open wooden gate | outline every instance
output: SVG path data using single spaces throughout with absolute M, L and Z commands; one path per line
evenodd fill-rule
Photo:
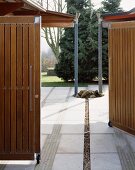
M 40 152 L 40 17 L 13 17 L 0 17 L 0 160 L 30 160 L 34 159 L 34 154 Z
M 110 69 L 109 73 L 110 73 L 109 77 L 110 81 L 109 88 L 109 106 L 110 104 L 109 113 L 109 118 L 113 125 L 117 127 L 130 133 L 135 134 L 135 103 L 134 105 L 135 99 L 135 45 L 134 47 L 135 41 L 135 22 L 123 22 L 118 23 L 113 23 L 110 25 L 109 32 L 109 65 Z

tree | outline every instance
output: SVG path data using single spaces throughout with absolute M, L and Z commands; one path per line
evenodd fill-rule
M 67 0 L 67 7 L 68 13 L 75 14 L 77 11 L 81 13 L 79 20 L 79 73 L 79 82 L 89 82 L 91 81 L 98 76 L 98 25 L 96 13 L 97 11 L 93 9 L 93 7 L 90 2 L 89 0 L 89 2 L 85 0 Z M 61 51 L 59 57 L 58 64 L 56 64 L 56 68 L 55 69 L 58 76 L 66 81 L 70 81 L 69 80 L 73 81 L 74 79 L 74 30 L 68 28 L 67 30 L 66 28 L 64 34 L 60 40 L 60 45 Z M 103 77 L 108 80 L 108 35 L 107 30 L 103 30 Z M 99 9 L 102 13 L 109 12 L 109 13 L 115 11 L 119 11 L 120 7 L 119 9 L 120 0 L 119 1 L 119 3 L 109 0 L 104 0 L 103 3 L 104 4 L 102 9 Z M 109 11 L 105 7 L 109 6 Z M 108 5 L 107 4 L 108 1 Z
M 119 12 L 123 11 L 122 10 L 120 7 L 121 0 L 103 0 L 102 3 L 103 7 L 100 9 L 98 10 L 100 10 L 102 14 L 108 13 L 111 14 Z M 108 77 L 108 30 L 107 28 L 103 28 L 103 76 L 107 81 Z
M 48 44 L 52 50 L 57 60 L 58 60 L 59 52 L 60 52 L 59 48 L 60 50 L 59 46 L 60 38 L 62 34 L 62 28 L 42 28 L 43 32 L 42 38 L 43 36 L 46 40 Z M 61 12 L 63 12 L 64 11 L 66 6 L 65 5 L 62 0 L 53 0 L 53 1 L 50 6 L 49 2 L 48 0 L 46 5 L 48 10 L 49 9 L 56 11 Z M 42 3 L 43 5 L 43 2 Z
M 103 8 L 103 12 L 106 13 L 115 13 L 121 11 L 120 5 L 121 1 L 122 0 L 103 0 L 102 2 Z
M 67 0 L 67 12 L 75 15 L 76 12 L 80 12 L 79 25 L 79 81 L 86 82 L 90 81 L 97 76 L 97 71 L 98 73 L 97 66 L 97 26 L 96 11 L 94 11 L 93 7 L 85 0 Z M 67 81 L 71 80 L 72 82 L 74 79 L 74 29 L 72 28 L 67 28 L 69 29 L 65 29 L 64 35 L 62 37 L 60 41 L 60 44 L 61 52 L 59 56 L 58 64 L 56 64 L 56 71 L 57 75 Z

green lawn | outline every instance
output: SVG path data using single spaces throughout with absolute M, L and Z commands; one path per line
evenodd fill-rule
M 62 80 L 56 76 L 47 76 L 46 73 L 42 73 L 41 76 L 42 87 L 72 87 L 75 85 L 73 84 L 75 83 L 71 82 L 66 83 L 68 82 L 64 82 L 64 80 Z M 90 84 L 92 83 L 79 83 L 79 87 L 85 87 L 89 85 Z

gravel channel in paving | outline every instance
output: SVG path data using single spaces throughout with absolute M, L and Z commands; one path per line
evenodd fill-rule
M 90 132 L 89 117 L 89 99 L 85 99 L 85 118 L 84 122 L 85 120 L 84 129 L 84 151 L 83 166 L 83 170 L 91 170 L 90 159 Z

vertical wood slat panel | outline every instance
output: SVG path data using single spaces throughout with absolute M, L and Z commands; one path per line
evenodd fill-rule
M 16 23 L 11 24 L 0 24 L 0 108 L 1 106 L 0 113 L 0 159 L 28 159 L 26 158 L 33 159 L 34 152 L 40 152 L 40 25 L 37 25 L 36 29 L 35 28 L 35 24 L 22 24 Z M 30 92 L 29 88 L 30 83 L 29 78 L 29 69 L 32 64 L 32 94 L 31 98 L 32 104 L 32 110 L 33 111 L 29 110 Z M 35 130 L 35 108 L 37 113 L 36 118 L 36 133 Z M 36 99 L 36 106 L 35 103 L 35 92 L 39 95 Z M 36 82 L 33 77 L 38 76 Z M 35 67 L 35 62 L 37 61 L 36 69 Z M 35 46 L 35 39 L 37 40 Z M 36 30 L 36 38 L 35 35 L 35 30 Z M 35 61 L 35 55 L 37 57 Z M 37 70 L 35 75 L 35 69 Z M 37 139 L 35 143 L 36 137 Z M 2 152 L 4 155 L 3 157 Z
M 113 96 L 114 110 L 113 108 L 114 112 L 114 114 L 113 112 L 114 116 L 114 120 L 116 121 L 116 75 L 117 77 L 116 73 L 117 73 L 116 68 L 116 63 L 117 65 L 116 60 L 116 51 L 117 53 L 116 48 L 117 48 L 116 41 L 117 40 L 113 39 L 113 45 L 114 43 L 113 48 L 114 49 L 115 49 L 113 52 L 113 70 L 115 70 L 116 72 L 113 72 L 113 82 L 114 88 L 113 86 L 114 89 Z M 116 32 L 115 28 L 113 31 L 113 38 L 115 36 Z
M 113 35 L 113 31 L 111 30 L 109 30 L 109 49 L 108 50 L 110 59 L 109 66 L 109 72 L 110 70 L 109 79 L 109 84 L 110 82 L 109 87 L 109 119 L 112 120 L 113 120 L 113 112 L 112 114 L 113 110 L 113 106 L 112 108 L 113 104 L 112 105 L 113 97 L 113 82 L 112 84 L 113 80 L 113 50 L 111 50 L 113 47 L 113 41 L 112 37 Z
M 128 48 L 127 46 L 128 50 L 127 65 L 128 73 L 127 71 L 128 76 L 127 74 L 127 80 L 128 84 L 126 85 L 128 85 L 127 90 L 128 88 L 127 93 L 128 91 L 127 95 L 128 93 L 127 98 L 127 107 L 128 105 L 127 109 L 127 113 L 128 117 L 127 122 L 127 127 L 131 128 L 129 127 L 131 127 L 130 121 L 131 115 L 131 95 L 130 91 L 131 93 L 130 87 L 131 89 L 131 70 L 130 72 L 131 66 L 131 42 L 130 33 L 130 29 L 128 29 Z
M 125 43 L 126 45 L 125 50 L 126 48 L 126 52 L 125 55 L 126 53 L 125 58 L 125 82 L 126 86 L 125 91 L 125 122 L 124 126 L 126 126 L 127 128 L 128 124 L 128 114 L 127 116 L 128 110 L 128 83 L 129 85 L 128 78 L 128 74 L 129 76 L 128 71 L 128 29 L 125 29 L 126 33 L 126 39 Z
M 115 57 L 114 55 L 115 59 L 115 66 L 114 64 L 115 70 L 115 121 L 118 122 L 118 31 L 119 30 L 115 29 L 115 42 L 114 40 L 115 44 Z
M 121 44 L 120 39 L 120 34 L 121 30 L 119 29 L 118 28 L 117 33 L 118 38 L 117 41 L 118 46 L 117 51 L 118 51 L 117 54 L 117 95 L 116 93 L 117 97 L 117 106 L 118 110 L 117 108 L 118 120 L 119 125 L 121 121 L 121 108 L 120 110 L 121 104 L 121 69 L 120 54 L 120 42 Z
M 28 100 L 29 98 L 28 93 L 29 79 L 28 75 L 29 77 L 29 60 L 28 51 L 29 53 L 28 44 L 28 25 L 24 24 L 26 25 L 23 25 L 23 89 L 24 87 L 23 92 L 23 150 L 24 152 L 28 152 L 29 145 L 28 140 L 29 133 L 28 128 L 29 128 L 28 123 L 28 111 L 29 113 L 28 108 L 29 100 Z
M 118 110 L 118 101 L 117 96 L 118 98 L 117 93 L 118 88 L 117 85 L 118 71 L 117 65 L 118 66 L 117 60 L 118 58 L 118 53 L 117 55 L 118 51 L 118 44 L 117 43 L 118 39 L 117 35 L 118 37 L 117 33 L 117 29 L 115 29 L 115 42 L 114 40 L 115 44 L 115 65 L 114 65 L 116 73 L 115 71 L 115 121 L 118 122 L 118 112 L 117 114 Z
M 117 48 L 116 52 L 117 50 L 116 55 L 116 112 L 117 122 L 119 122 L 119 79 L 118 81 L 119 77 L 119 31 L 117 28 L 116 33 L 116 38 L 117 36 L 116 43 Z
M 126 76 L 125 74 L 126 78 L 126 124 L 125 124 L 127 128 L 128 126 L 128 120 L 130 116 L 129 113 L 130 115 L 129 110 L 129 104 L 130 106 L 129 99 L 129 90 L 130 86 L 129 77 L 130 76 L 129 71 L 129 62 L 130 54 L 129 47 L 127 46 L 131 45 L 129 43 L 129 29 L 127 29 L 127 33 L 126 48 L 127 49 L 126 52 L 127 52 L 126 55 Z
M 120 76 L 120 72 L 119 67 L 120 69 L 119 63 L 120 65 L 119 60 L 119 41 L 120 41 L 119 37 L 120 39 L 119 34 L 119 29 L 117 29 L 117 75 L 116 73 L 117 77 L 117 89 L 116 87 L 117 91 L 117 94 L 116 92 L 117 98 L 117 114 L 118 114 L 117 118 L 117 122 L 120 122 L 120 91 L 119 88 L 120 90 L 119 86 Z
M 134 51 L 133 52 L 134 46 L 133 38 L 134 34 L 133 36 L 134 29 L 131 29 L 130 33 L 131 41 L 131 68 L 130 66 L 131 70 L 130 69 L 131 73 L 131 84 L 130 91 L 131 89 L 130 95 L 131 93 L 131 118 L 130 116 L 131 127 L 133 130 L 133 125 L 134 115 L 133 117 L 134 113 L 134 99 L 133 94 L 134 86 L 133 82 L 134 76 L 134 57 L 132 57 L 132 55 L 135 56 L 133 55 Z
M 114 95 L 113 91 L 114 89 L 113 90 L 113 85 L 112 81 L 113 83 L 113 50 L 112 52 L 113 46 L 113 37 L 112 39 L 113 35 L 113 31 L 111 29 L 110 32 L 110 40 L 109 44 L 111 44 L 110 49 L 110 54 L 109 54 L 111 57 L 111 62 L 110 63 L 112 72 L 110 76 L 111 76 L 112 76 L 112 77 L 110 77 L 111 80 L 110 84 L 111 83 L 110 87 L 111 85 L 111 88 L 109 92 L 109 101 L 111 102 L 109 102 L 111 106 L 110 109 L 109 113 L 110 115 L 110 119 L 111 117 L 110 121 L 111 120 L 115 119 L 113 117 L 113 93 Z
M 17 152 L 22 152 L 22 119 L 23 121 L 22 113 L 23 109 L 22 104 L 22 88 L 21 90 L 22 86 L 22 70 L 23 72 L 22 67 L 22 26 L 23 25 L 19 24 L 17 26 Z
M 34 65 L 35 51 L 34 53 L 35 49 L 34 51 L 35 46 L 34 48 L 35 39 L 34 34 L 35 36 L 34 32 L 35 34 L 34 25 L 32 24 L 30 25 L 29 26 L 29 73 L 30 71 L 29 76 L 29 84 L 30 88 L 29 93 L 29 151 L 32 152 L 34 151 L 34 145 L 32 144 L 36 143 L 34 141 L 34 129 L 35 129 L 33 121 L 34 123 L 35 121 L 35 117 L 34 112 L 35 114 L 34 101 L 34 91 L 35 93 L 34 88 L 35 90 L 34 85 L 35 87 L 34 82 L 35 67 Z M 31 81 L 33 82 L 30 82 Z
M 131 124 L 131 33 L 130 35 L 131 31 L 131 28 L 129 28 L 128 31 L 128 64 L 127 62 L 128 66 L 128 113 L 127 111 L 128 116 L 128 120 L 127 124 L 130 129 L 132 125 Z
M 11 25 L 11 50 L 12 48 L 11 53 L 11 152 L 14 153 L 16 152 L 16 25 Z
M 5 75 L 4 70 L 4 26 L 2 23 L 0 26 L 0 109 L 1 107 L 0 111 L 1 109 L 0 114 L 0 152 L 3 153 L 4 151 L 4 112 L 5 114 L 4 109 L 4 83 L 5 85 L 4 80 L 4 76 L 5 78 L 4 73 Z
M 126 37 L 127 39 L 126 35 L 126 31 L 124 28 L 123 33 L 123 39 L 124 37 L 123 42 L 123 51 L 124 49 L 123 58 L 123 123 L 125 126 L 126 122 L 126 49 L 127 51 L 126 46 Z
M 112 99 L 112 49 L 111 51 L 112 47 L 112 32 L 109 28 L 108 33 L 108 50 L 109 64 L 109 120 L 112 120 L 113 119 L 112 114 L 112 101 L 111 103 Z
M 135 101 L 135 57 L 133 57 L 133 77 L 132 75 L 133 79 L 133 94 L 132 92 L 133 96 L 133 129 L 135 129 L 135 103 L 134 105 Z M 132 35 L 133 43 L 133 56 L 135 56 L 135 46 L 134 48 L 135 40 L 135 28 L 133 31 L 133 37 Z
M 124 80 L 125 82 L 124 77 L 125 79 L 125 69 L 124 71 L 125 59 L 124 61 L 125 57 L 125 52 L 122 52 L 122 57 L 121 56 L 122 60 L 122 64 L 121 73 L 122 71 L 121 78 L 121 85 L 122 83 L 121 90 L 121 115 L 122 113 L 121 117 L 122 121 L 121 123 L 124 123 L 125 119 L 125 102 L 124 104 L 125 96 L 125 90 L 124 92 L 125 86 Z M 125 41 L 124 33 L 124 29 L 122 29 L 121 32 L 122 40 L 121 45 L 122 51 L 124 51 L 122 50 L 126 47 L 124 47 L 125 43 L 124 41 Z
M 35 98 L 35 127 L 36 125 L 35 132 L 35 152 L 38 153 L 40 152 L 40 36 L 41 38 L 40 31 L 40 24 L 36 24 L 35 27 L 35 41 L 36 39 L 35 44 L 35 78 L 36 76 L 35 83 L 35 95 L 37 95 L 39 96 Z
M 135 130 L 135 104 L 134 106 L 135 98 L 135 57 L 133 57 L 133 127 Z M 135 42 L 135 28 L 133 31 L 133 38 L 132 36 L 133 42 L 133 56 L 135 56 L 135 50 L 134 46 Z
M 119 34 L 120 38 L 120 44 L 119 42 L 120 47 L 119 45 L 120 54 L 119 59 L 120 57 L 119 61 L 120 73 L 120 77 L 119 75 L 120 82 L 119 82 L 120 84 L 119 88 L 120 94 L 120 124 L 122 124 L 123 117 L 122 106 L 122 96 L 123 92 L 122 89 L 123 85 L 122 82 L 122 78 L 123 70 L 122 69 L 123 65 L 122 60 L 123 62 L 123 56 L 122 58 L 123 55 L 122 50 L 123 52 L 122 47 L 123 49 L 122 44 L 123 39 L 122 36 L 122 31 L 124 30 L 120 29 L 120 36 Z
M 113 97 L 114 109 L 113 107 L 114 113 L 113 111 L 114 115 L 114 119 L 116 122 L 116 74 L 117 73 L 113 72 L 113 88 L 114 90 Z M 116 50 L 114 50 L 113 53 L 113 70 L 116 70 Z M 114 38 L 113 40 L 113 49 L 117 48 L 116 47 L 116 42 Z M 115 36 L 116 30 L 113 30 L 113 38 Z
M 116 28 L 115 33 L 115 37 L 116 35 L 115 40 L 115 52 L 116 50 L 115 55 L 115 72 L 116 70 L 115 75 L 115 84 L 116 82 L 115 87 L 115 103 L 116 107 L 115 110 L 116 108 L 115 113 L 115 119 L 117 123 L 118 121 L 119 116 L 118 113 L 119 115 L 118 108 L 118 31 Z
M 11 62 L 10 53 L 10 45 L 11 41 L 10 36 L 10 25 L 5 25 L 5 88 L 6 86 L 5 95 L 5 152 L 10 152 L 11 142 L 11 138 L 10 127 L 11 126 L 10 123 L 11 114 L 10 116 L 11 111 L 10 110 L 11 107 L 10 100 L 11 102 L 10 97 L 11 97 L 10 94 L 11 76 L 10 78 L 11 65 L 10 60 Z
M 108 33 L 108 54 L 109 64 L 109 120 L 112 120 L 112 116 L 111 112 L 112 108 L 111 99 L 110 98 L 112 98 L 111 94 L 113 93 L 111 93 L 112 87 L 112 56 L 111 51 L 112 45 L 111 36 L 112 38 L 111 33 L 112 33 L 109 28 Z
M 135 93 L 134 89 L 135 83 L 135 58 L 134 60 L 135 50 L 134 46 L 135 40 L 135 28 L 127 28 L 129 27 L 124 28 L 120 27 L 122 28 L 114 28 L 109 30 L 109 56 L 112 56 L 113 60 L 110 63 L 113 70 L 112 77 L 110 78 L 112 85 L 111 83 L 111 88 L 109 91 L 109 100 L 110 105 L 109 107 L 110 111 L 109 112 L 109 116 L 113 122 L 115 126 L 122 128 L 122 129 L 135 134 L 135 107 L 134 103 L 135 99 Z M 115 91 L 115 94 L 113 90 L 112 90 L 114 87 Z M 114 102 L 115 99 L 115 104 Z
M 121 29 L 119 29 L 119 49 L 118 47 L 119 51 L 118 61 L 119 63 L 118 64 L 119 68 L 118 66 L 119 70 L 118 85 L 119 85 L 118 89 L 119 95 L 119 122 L 121 125 L 122 119 L 121 104 L 121 99 L 122 91 L 121 87 L 122 89 L 122 47 L 121 46 L 122 42 Z
M 10 46 L 11 40 L 10 33 L 11 29 L 10 31 L 10 25 L 8 24 L 9 25 L 5 25 L 5 88 L 6 86 L 5 95 L 5 152 L 10 152 L 11 146 L 11 135 L 10 126 L 11 128 L 10 121 L 10 111 L 11 107 L 10 102 L 10 91 L 11 79 L 10 75 L 11 71 L 10 68 L 11 70 L 11 63 L 10 65 L 11 60 L 10 51 Z

